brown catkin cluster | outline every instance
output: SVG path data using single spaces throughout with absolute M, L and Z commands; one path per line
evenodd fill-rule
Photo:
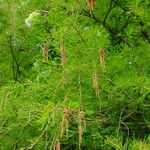
M 61 38 L 60 43 L 61 57 L 61 64 L 63 68 L 66 63 L 66 57 L 65 53 L 64 40 L 62 39 Z M 67 72 L 64 72 L 64 73 L 61 79 L 62 84 L 65 85 L 67 82 Z
M 102 70 L 105 74 L 106 69 L 105 68 L 105 53 L 103 47 L 102 49 L 101 47 L 99 56 L 100 58 L 100 62 L 102 69 Z
M 59 138 L 61 140 L 65 130 L 66 131 L 66 136 L 68 141 L 68 132 L 69 131 L 68 128 L 69 128 L 69 115 L 71 113 L 77 115 L 78 118 L 78 122 L 77 123 L 78 123 L 78 136 L 79 136 L 79 143 L 78 143 L 79 150 L 81 150 L 82 138 L 83 137 L 83 131 L 85 126 L 84 112 L 79 109 L 78 110 L 72 110 L 65 107 L 64 107 L 64 111 L 62 116 L 62 120 L 61 120 L 60 129 L 62 130 L 60 131 L 61 133 L 60 133 L 60 138 Z M 58 145 L 61 143 L 58 140 L 57 138 L 55 143 L 55 146 L 54 146 L 56 148 L 56 145 L 57 147 L 60 147 L 60 146 L 57 146 Z
M 70 15 L 70 9 L 66 9 L 66 15 Z
M 99 87 L 98 74 L 96 70 L 94 70 L 93 73 L 93 86 L 95 90 L 96 94 L 97 97 L 99 93 Z
M 87 0 L 86 2 L 89 9 L 90 10 L 92 10 L 93 9 L 96 2 L 95 0 Z
M 79 4 L 79 0 L 75 0 L 75 8 L 78 8 Z
M 66 131 L 66 136 L 68 140 L 68 135 L 69 121 L 69 111 L 66 107 L 64 110 L 64 112 L 62 118 L 61 125 L 61 129 L 60 138 L 62 138 L 64 131 L 65 129 Z M 64 127 L 65 127 L 65 128 L 64 129 Z
M 61 54 L 62 58 L 61 56 L 61 62 L 62 66 L 64 66 L 66 62 L 65 54 L 64 41 L 62 38 L 60 41 L 60 46 Z
M 60 143 L 59 139 L 56 139 L 56 145 L 55 150 L 60 150 Z
M 68 80 L 68 76 L 66 71 L 62 76 L 61 78 L 61 82 L 63 86 L 67 84 Z
M 63 113 L 61 124 L 61 129 L 60 138 L 61 140 L 64 132 L 64 127 L 65 115 Z
M 68 140 L 68 134 L 69 122 L 69 110 L 66 108 L 65 107 L 64 114 L 66 126 L 66 136 Z
M 45 44 L 43 50 L 43 56 L 45 61 L 48 61 L 48 53 L 49 45 L 47 44 Z
M 2 109 L 4 109 L 5 111 L 7 103 L 9 95 L 9 94 L 8 90 L 7 92 L 5 92 L 2 96 L 0 107 L 0 111 Z

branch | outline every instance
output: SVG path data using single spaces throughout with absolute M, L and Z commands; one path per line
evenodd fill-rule
M 117 4 L 115 5 L 117 5 L 125 11 L 128 11 L 128 8 L 123 7 L 118 1 L 119 0 L 111 0 Z
M 103 24 L 105 24 L 107 18 L 112 9 L 115 7 L 115 3 L 113 6 L 113 2 L 112 4 L 113 0 L 111 0 L 109 10 L 107 12 L 103 21 Z
M 102 74 L 99 75 L 114 86 L 116 86 L 119 91 L 129 99 L 134 99 L 131 97 L 124 91 L 119 87 L 117 87 L 116 83 L 110 79 L 108 78 L 106 78 L 108 77 Z
M 12 56 L 14 61 L 16 65 L 16 66 L 20 66 L 19 65 L 15 56 L 12 43 L 12 35 L 10 35 L 9 38 L 9 44 Z
M 30 52 L 25 55 L 25 57 L 17 64 L 21 65 L 28 56 L 29 55 L 33 52 L 35 48 L 33 48 L 33 49 L 29 51 Z
M 115 36 L 116 36 L 116 38 L 120 41 L 129 45 L 129 44 L 122 35 L 119 34 L 118 31 L 110 27 L 109 25 L 105 24 L 104 23 L 102 20 L 93 15 L 91 16 L 89 12 L 85 10 L 84 11 L 84 15 L 92 19 L 97 23 L 103 25 L 103 28 L 104 26 L 107 30 L 108 31 Z
M 130 15 L 129 17 L 124 25 L 121 29 L 122 32 L 123 30 L 123 29 L 127 27 L 130 22 L 132 21 L 132 17 L 136 16 L 135 15 L 132 11 L 131 17 Z M 119 4 L 118 0 L 111 0 L 114 2 L 123 10 L 126 12 L 130 11 L 129 10 L 129 8 L 124 7 L 120 4 Z M 150 44 L 150 38 L 148 32 L 141 32 L 141 36 L 144 37 Z M 138 24 L 143 26 L 146 24 L 143 22 L 141 22 Z M 149 5 L 148 4 L 148 6 L 149 6 Z
M 12 39 L 12 33 L 9 37 L 9 46 L 10 48 L 13 61 L 13 77 L 15 81 L 17 80 L 17 76 L 19 72 L 19 65 L 16 58 L 14 51 Z M 16 70 L 15 69 L 15 64 L 16 66 Z M 16 72 L 16 73 L 15 75 L 15 70 Z

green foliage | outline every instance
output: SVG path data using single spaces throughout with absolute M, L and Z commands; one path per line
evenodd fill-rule
M 149 149 L 150 117 L 150 78 L 150 66 L 149 62 L 150 58 L 150 2 L 147 0 L 143 1 L 139 0 L 104 0 L 97 0 L 92 9 L 91 4 L 81 0 L 75 2 L 74 0 L 69 1 L 55 0 L 28 1 L 22 0 L 4 1 L 0 0 L 0 5 L 0 109 L 0 149 L 5 150 L 20 150 L 31 149 L 35 150 L 48 149 L 83 149 L 114 149 L 123 150 L 130 149 L 144 150 Z

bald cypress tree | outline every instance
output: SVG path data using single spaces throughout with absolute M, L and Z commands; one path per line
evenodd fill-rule
M 148 149 L 150 146 L 149 140 L 150 124 L 149 119 L 150 81 L 149 77 L 150 69 L 150 2 L 137 0 L 107 0 L 103 1 L 97 0 L 75 0 L 65 1 L 61 0 L 23 1 L 16 0 L 12 1 L 7 1 L 0 0 L 0 15 L 0 76 L 0 149 L 4 150 L 15 149 L 33 149 L 37 150 L 46 149 L 90 149 Z

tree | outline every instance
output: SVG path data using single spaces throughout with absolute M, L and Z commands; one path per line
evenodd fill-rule
M 143 1 L 139 0 L 133 1 L 113 0 L 99 1 L 91 0 L 83 1 L 79 0 L 63 1 L 62 0 L 22 1 L 17 0 L 11 1 L 0 1 L 1 5 L 0 15 L 1 19 L 0 28 L 1 34 L 0 38 L 1 44 L 0 64 L 2 68 L 0 71 L 1 97 L 1 101 L 0 110 L 1 114 L 0 121 L 1 128 L 0 135 L 0 148 L 3 149 L 68 149 L 141 149 L 149 148 L 149 104 L 150 92 L 149 83 L 150 34 L 149 30 L 150 24 L 150 2 L 147 0 Z

